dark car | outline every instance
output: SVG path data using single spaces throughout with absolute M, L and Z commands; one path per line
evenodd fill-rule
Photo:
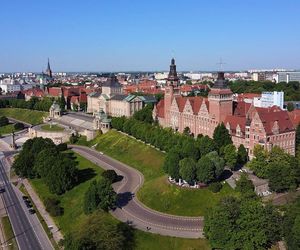
M 31 214 L 35 214 L 36 211 L 33 209 L 29 209 L 29 213 Z
M 4 193 L 5 191 L 5 189 L 4 188 L 0 188 L 0 193 Z
M 31 208 L 32 206 L 31 202 L 28 200 L 26 200 L 25 203 L 27 207 L 27 208 Z
M 22 196 L 22 198 L 24 201 L 28 200 L 28 196 Z

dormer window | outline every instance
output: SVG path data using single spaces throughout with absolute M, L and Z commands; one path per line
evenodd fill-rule
M 273 125 L 272 130 L 273 134 L 279 134 L 279 126 L 277 121 L 275 121 Z
M 241 130 L 239 125 L 237 125 L 236 130 L 236 136 L 241 136 Z

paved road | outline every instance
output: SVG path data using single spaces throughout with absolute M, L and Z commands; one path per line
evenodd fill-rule
M 87 147 L 71 145 L 72 149 L 79 154 L 105 169 L 113 169 L 120 175 L 124 177 L 122 181 L 115 184 L 114 187 L 119 196 L 118 203 L 118 208 L 111 213 L 120 220 L 126 222 L 130 221 L 136 228 L 149 232 L 158 233 L 164 235 L 188 238 L 196 238 L 203 237 L 202 231 L 203 227 L 203 217 L 187 217 L 170 215 L 158 212 L 146 207 L 139 201 L 135 195 L 138 190 L 143 184 L 143 175 L 138 171 L 122 163 L 102 154 L 95 150 Z
M 25 212 L 22 208 L 18 198 L 13 188 L 11 183 L 9 181 L 5 172 L 5 169 L 3 165 L 2 160 L 0 160 L 0 180 L 6 191 L 2 194 L 6 209 L 10 219 L 16 238 L 18 244 L 20 249 L 23 250 L 42 249 L 42 248 L 25 213 Z

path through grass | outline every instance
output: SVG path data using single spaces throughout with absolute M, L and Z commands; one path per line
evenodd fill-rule
M 13 118 L 19 120 L 35 125 L 39 124 L 43 122 L 43 117 L 47 116 L 48 114 L 48 112 L 39 111 L 26 109 L 12 108 L 0 108 L 0 116 L 5 116 Z

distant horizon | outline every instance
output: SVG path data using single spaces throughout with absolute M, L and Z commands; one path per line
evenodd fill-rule
M 168 68 L 171 58 L 175 56 L 179 71 L 219 71 L 217 63 L 222 57 L 225 62 L 224 71 L 243 71 L 249 69 L 275 68 L 300 69 L 300 39 L 298 13 L 300 2 L 289 0 L 283 2 L 279 0 L 229 0 L 207 1 L 187 0 L 183 2 L 179 0 L 151 1 L 127 0 L 105 1 L 61 1 L 16 0 L 12 1 L 4 1 L 1 6 L 2 12 L 0 27 L 3 36 L 0 42 L 1 53 L 0 64 L 0 72 L 41 72 L 46 69 L 47 60 L 49 56 L 52 70 L 56 72 L 100 72 L 157 71 Z

